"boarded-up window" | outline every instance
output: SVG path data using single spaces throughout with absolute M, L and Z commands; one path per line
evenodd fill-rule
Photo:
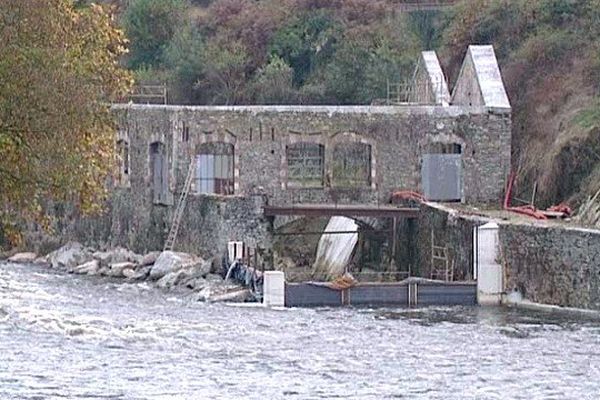
M 216 142 L 214 143 L 207 143 L 200 145 L 197 151 L 196 162 L 196 193 L 230 195 L 234 195 L 234 146 L 230 143 Z
M 332 185 L 335 187 L 349 188 L 362 187 L 369 187 L 371 184 L 371 146 L 363 143 L 338 143 L 334 148 L 332 158 Z
M 129 185 L 129 145 L 127 141 L 121 139 L 117 141 L 117 152 L 119 169 L 118 172 L 118 181 L 119 185 Z
M 324 178 L 324 146 L 313 143 L 296 143 L 286 147 L 288 187 L 322 187 Z
M 423 154 L 421 169 L 422 179 L 422 186 L 425 197 L 429 200 L 436 201 L 461 201 L 462 197 L 462 146 L 457 143 L 433 143 L 428 146 L 425 154 Z
M 153 195 L 153 202 L 157 204 L 168 204 L 168 169 L 166 153 L 166 148 L 164 144 L 160 142 L 155 142 L 150 144 L 150 165 L 152 181 Z

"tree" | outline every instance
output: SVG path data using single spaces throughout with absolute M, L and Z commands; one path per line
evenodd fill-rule
M 179 27 L 183 25 L 189 8 L 188 0 L 133 0 L 125 11 L 124 24 L 127 35 L 131 42 L 131 53 L 129 57 L 129 66 L 134 69 L 144 66 L 156 66 L 163 62 L 163 54 Z
M 267 65 L 259 69 L 255 78 L 254 87 L 255 97 L 259 104 L 294 104 L 297 100 L 297 93 L 292 84 L 293 76 L 293 70 L 287 63 L 277 56 L 273 56 Z
M 275 33 L 270 46 L 270 54 L 281 58 L 294 69 L 294 85 L 302 85 L 318 64 L 329 57 L 334 51 L 337 28 L 330 14 L 323 10 L 315 10 L 307 13 L 296 19 Z
M 362 27 L 345 32 L 336 52 L 328 63 L 319 68 L 311 79 L 311 84 L 320 81 L 325 88 L 325 96 L 331 102 L 342 104 L 367 104 L 376 99 L 385 98 L 387 94 L 387 85 L 388 81 L 395 83 L 409 80 L 412 76 L 419 49 L 417 37 L 407 28 L 404 18 L 400 17 L 386 22 L 367 27 Z
M 245 87 L 247 82 L 246 71 L 249 61 L 249 56 L 245 47 L 239 41 L 226 42 L 219 40 L 214 40 L 206 45 L 204 69 L 204 79 L 197 83 L 197 87 L 206 90 L 212 94 L 212 103 L 232 105 L 238 104 L 244 99 L 245 93 Z
M 0 0 L 0 82 L 0 224 L 20 218 L 44 221 L 43 205 L 47 201 L 71 200 L 82 212 L 97 211 L 106 194 L 105 183 L 114 166 L 115 129 L 109 103 L 126 94 L 131 84 L 131 75 L 119 66 L 118 59 L 126 50 L 126 41 L 122 32 L 114 27 L 113 17 L 99 5 L 76 9 L 71 0 L 30 0 L 26 1 Z
M 189 24 L 180 29 L 175 35 L 165 52 L 165 66 L 168 70 L 172 91 L 171 89 L 170 100 L 180 103 L 193 102 L 197 100 L 198 94 L 195 88 L 195 84 L 203 78 L 204 68 L 204 41 L 197 29 Z

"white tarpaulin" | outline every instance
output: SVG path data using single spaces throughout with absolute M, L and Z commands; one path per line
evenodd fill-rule
M 330 219 L 325 229 L 325 232 L 348 232 L 353 231 L 357 233 L 329 234 L 322 235 L 318 245 L 315 263 L 313 266 L 313 275 L 315 279 L 333 279 L 344 274 L 346 266 L 350 261 L 353 252 L 358 240 L 358 226 L 354 220 L 346 217 L 336 216 Z

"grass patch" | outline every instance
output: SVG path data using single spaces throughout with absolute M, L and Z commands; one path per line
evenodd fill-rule
M 574 117 L 573 122 L 583 128 L 588 129 L 596 127 L 600 127 L 600 97 L 589 107 L 581 111 Z

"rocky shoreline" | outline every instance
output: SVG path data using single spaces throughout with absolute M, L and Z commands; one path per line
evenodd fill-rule
M 205 260 L 192 254 L 170 251 L 159 252 L 155 251 L 142 255 L 120 247 L 104 251 L 100 251 L 84 246 L 77 242 L 71 242 L 58 249 L 46 255 L 41 257 L 34 253 L 28 252 L 17 253 L 5 260 L 12 263 L 39 265 L 68 273 L 92 276 L 99 276 L 123 279 L 128 282 L 147 282 L 162 290 L 183 291 L 190 297 L 198 301 L 231 301 L 240 302 L 253 301 L 254 298 L 250 290 L 231 280 L 224 280 L 225 272 L 220 259 Z

